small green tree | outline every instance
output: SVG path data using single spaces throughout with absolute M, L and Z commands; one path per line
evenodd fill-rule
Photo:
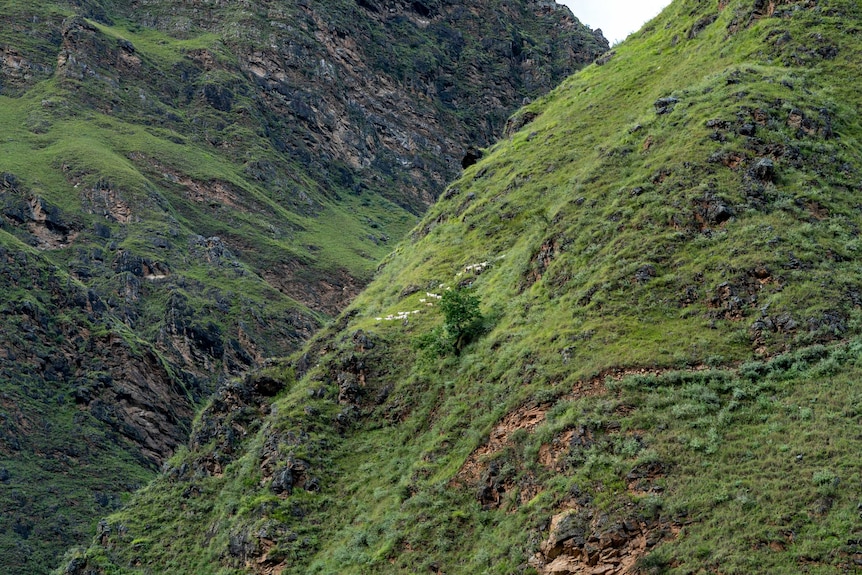
M 459 287 L 445 292 L 439 302 L 439 306 L 444 315 L 444 328 L 446 336 L 456 355 L 482 331 L 483 317 L 479 309 L 480 301 L 469 288 Z
M 414 343 L 417 348 L 441 357 L 451 354 L 459 355 L 463 348 L 480 335 L 485 328 L 485 319 L 479 310 L 480 300 L 469 288 L 460 287 L 453 290 L 447 290 L 441 298 L 437 307 L 442 311 L 444 318 L 443 325 L 435 327 L 430 331 L 417 337 Z

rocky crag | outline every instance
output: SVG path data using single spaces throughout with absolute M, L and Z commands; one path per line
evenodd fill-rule
M 45 573 L 60 551 L 92 532 L 97 517 L 114 508 L 187 440 L 195 407 L 220 383 L 299 348 L 328 318 L 340 312 L 370 278 L 378 262 L 462 168 L 462 161 L 499 136 L 507 114 L 607 50 L 607 42 L 555 3 L 515 2 L 293 2 L 237 3 L 84 1 L 80 2 L 3 2 L 0 8 L 0 283 L 3 437 L 0 448 L 0 570 L 9 573 Z
M 486 573 L 548 575 L 662 573 L 855 573 L 862 562 L 862 522 L 859 512 L 862 327 L 859 256 L 862 123 L 857 85 L 862 9 L 856 0 L 677 0 L 640 32 L 511 118 L 505 137 L 452 184 L 414 230 L 384 261 L 376 278 L 335 322 L 314 337 L 298 354 L 222 386 L 196 423 L 189 447 L 170 460 L 161 476 L 105 521 L 91 546 L 71 552 L 60 574 Z

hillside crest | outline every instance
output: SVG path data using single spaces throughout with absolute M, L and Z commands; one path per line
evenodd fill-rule
M 222 387 L 200 418 L 188 449 L 170 461 L 164 475 L 108 520 L 98 541 L 75 555 L 66 572 L 131 573 L 167 569 L 180 573 L 513 573 L 550 574 L 851 572 L 862 560 L 862 524 L 858 519 L 860 304 L 859 245 L 860 125 L 855 84 L 862 10 L 856 1 L 677 0 L 636 35 L 513 116 L 505 137 L 450 186 L 410 235 L 382 262 L 375 279 L 348 309 L 293 358 Z

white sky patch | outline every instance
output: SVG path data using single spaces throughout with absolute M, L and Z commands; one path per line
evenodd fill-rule
M 625 39 L 629 34 L 638 30 L 649 20 L 660 13 L 663 8 L 670 4 L 672 0 L 556 0 L 560 3 L 567 5 L 579 20 L 594 30 L 600 28 L 605 36 L 612 45 Z

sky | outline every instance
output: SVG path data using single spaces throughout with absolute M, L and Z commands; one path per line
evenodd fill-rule
M 600 28 L 605 36 L 612 45 L 623 40 L 631 33 L 641 28 L 643 24 L 654 17 L 665 7 L 670 4 L 672 0 L 556 0 L 560 3 L 567 5 L 578 19 L 592 29 Z

